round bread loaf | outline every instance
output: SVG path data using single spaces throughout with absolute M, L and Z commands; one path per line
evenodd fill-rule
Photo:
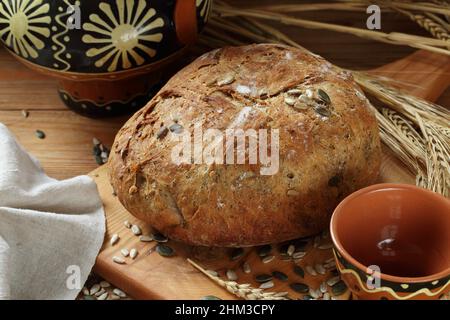
M 117 134 L 109 160 L 111 183 L 120 201 L 129 212 L 169 237 L 193 245 L 216 246 L 249 246 L 278 242 L 314 234 L 326 229 L 333 210 L 340 201 L 351 192 L 375 182 L 379 171 L 381 156 L 378 126 L 370 104 L 349 73 L 334 66 L 322 58 L 306 51 L 281 45 L 261 44 L 215 50 L 200 57 L 173 77 L 150 102 L 130 119 Z M 195 133 L 196 129 L 204 133 L 213 128 L 217 133 L 240 129 L 248 136 L 246 148 L 239 151 L 238 140 L 210 140 Z M 212 155 L 218 156 L 221 145 L 225 151 L 237 149 L 237 153 L 245 156 L 244 164 L 236 158 L 235 165 L 221 158 L 208 159 L 205 145 L 210 147 L 214 144 Z M 249 147 L 251 137 L 258 138 L 256 148 L 262 151 L 263 131 L 267 132 L 267 158 L 250 159 L 255 150 Z M 180 148 L 180 141 L 189 142 L 181 137 L 189 138 L 193 148 Z

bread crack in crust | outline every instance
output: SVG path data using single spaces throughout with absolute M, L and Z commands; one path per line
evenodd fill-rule
M 332 211 L 345 196 L 376 181 L 380 169 L 381 153 L 378 126 L 371 106 L 350 74 L 334 66 L 322 58 L 306 51 L 281 45 L 259 44 L 240 47 L 229 47 L 213 51 L 200 57 L 175 75 L 145 107 L 132 116 L 117 134 L 109 160 L 110 180 L 119 199 L 128 211 L 169 237 L 193 245 L 216 246 L 249 246 L 278 242 L 315 234 L 327 228 Z M 177 134 L 189 132 L 193 138 L 195 128 L 201 127 L 204 133 L 207 129 L 216 129 L 223 133 L 228 129 L 256 130 L 266 129 L 270 140 L 270 130 L 279 130 L 279 171 L 272 175 L 261 175 L 262 163 L 249 163 L 250 156 L 247 149 L 244 154 L 245 164 L 198 163 L 193 162 L 177 164 L 172 158 L 172 153 L 178 142 L 174 138 Z

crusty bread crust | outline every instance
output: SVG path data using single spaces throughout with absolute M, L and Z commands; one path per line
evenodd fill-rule
M 358 189 L 375 182 L 379 172 L 381 153 L 377 122 L 369 103 L 349 73 L 334 66 L 320 57 L 303 50 L 281 45 L 261 44 L 241 47 L 231 47 L 213 51 L 200 57 L 173 77 L 149 103 L 132 117 L 117 134 L 109 160 L 111 183 L 120 201 L 131 213 L 171 238 L 194 245 L 217 246 L 248 246 L 278 242 L 314 234 L 327 228 L 331 213 L 343 197 Z M 245 106 L 252 109 L 237 126 L 244 129 L 279 129 L 279 172 L 274 175 L 260 175 L 260 165 L 181 164 L 177 166 L 171 159 L 171 152 L 176 142 L 160 127 L 170 127 L 175 121 L 186 130 L 193 130 L 195 124 L 222 130 L 236 124 L 236 118 Z M 297 91 L 305 92 L 309 89 L 310 100 L 297 98 Z M 323 96 L 317 95 L 319 88 L 329 96 L 331 103 L 324 102 Z M 296 100 L 295 106 L 290 99 L 289 89 Z M 325 112 L 316 106 L 326 107 Z

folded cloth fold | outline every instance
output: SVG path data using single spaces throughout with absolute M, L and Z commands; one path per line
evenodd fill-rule
M 101 200 L 95 183 L 89 176 L 79 176 L 68 180 L 60 181 L 48 177 L 39 165 L 38 161 L 24 151 L 4 125 L 0 123 L 0 299 L 74 299 L 87 279 L 103 242 L 105 230 L 105 218 Z

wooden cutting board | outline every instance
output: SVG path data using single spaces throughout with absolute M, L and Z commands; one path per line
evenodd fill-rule
M 113 194 L 107 175 L 107 168 L 103 166 L 90 173 L 96 182 L 103 202 L 106 215 L 107 230 L 103 247 L 97 259 L 94 271 L 104 278 L 125 291 L 134 298 L 141 299 L 199 299 L 210 294 L 227 300 L 236 298 L 218 286 L 191 266 L 187 261 L 188 257 L 208 268 L 218 270 L 222 278 L 228 268 L 235 269 L 239 277 L 238 283 L 250 283 L 257 288 L 254 276 L 261 273 L 270 273 L 276 270 L 286 273 L 289 277 L 288 282 L 275 281 L 275 287 L 267 291 L 289 291 L 294 299 L 302 297 L 288 288 L 290 282 L 306 282 L 310 287 L 317 288 L 326 276 L 310 276 L 307 272 L 304 279 L 293 273 L 293 262 L 281 260 L 275 245 L 272 251 L 276 258 L 268 263 L 262 263 L 255 249 L 247 249 L 244 257 L 236 261 L 231 261 L 229 255 L 230 249 L 194 248 L 170 241 L 170 246 L 176 250 L 176 256 L 165 259 L 153 250 L 154 242 L 144 243 L 122 224 L 125 220 L 140 225 L 145 235 L 150 232 L 149 228 L 126 211 Z M 401 60 L 372 71 L 375 74 L 398 80 L 404 89 L 415 95 L 434 101 L 450 85 L 450 57 L 419 51 Z M 388 149 L 384 149 L 383 161 L 380 178 L 380 182 L 414 183 L 415 179 L 408 172 L 390 153 Z M 331 250 L 313 248 L 314 238 L 306 244 L 307 256 L 299 263 L 303 267 L 320 263 L 331 257 Z M 112 261 L 113 256 L 119 256 L 122 248 L 136 248 L 140 253 L 135 260 L 126 257 L 126 264 L 120 265 Z M 240 265 L 246 260 L 252 267 L 252 274 L 243 274 Z M 116 233 L 120 235 L 120 240 L 114 247 L 109 244 L 111 235 Z M 315 239 L 326 245 L 330 240 L 325 237 Z M 349 298 L 347 294 L 339 297 L 343 299 Z

